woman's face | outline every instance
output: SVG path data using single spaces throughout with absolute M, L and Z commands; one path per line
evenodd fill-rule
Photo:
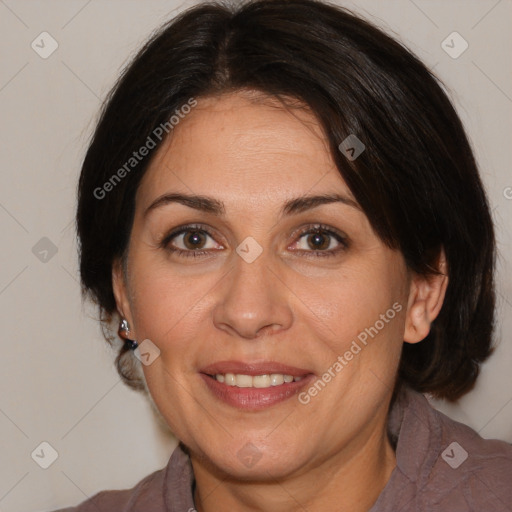
M 385 421 L 404 338 L 412 281 L 401 254 L 386 247 L 374 232 L 336 169 L 315 117 L 297 109 L 293 115 L 276 104 L 252 101 L 239 93 L 215 98 L 203 98 L 174 129 L 168 146 L 161 148 L 144 177 L 137 192 L 135 216 L 128 253 L 126 281 L 117 266 L 113 274 L 119 311 L 129 320 L 133 335 L 140 343 L 148 338 L 160 351 L 159 357 L 143 368 L 153 400 L 177 437 L 189 447 L 192 454 L 233 475 L 276 478 L 304 471 L 342 452 L 348 457 L 355 449 L 383 436 Z M 171 194 L 207 197 L 209 202 L 190 199 L 187 203 L 161 198 Z M 303 198 L 336 194 L 344 200 L 307 203 Z M 179 228 L 184 230 L 170 239 L 169 234 Z M 284 374 L 303 378 L 291 382 Z M 220 382 L 210 374 L 221 374 Z

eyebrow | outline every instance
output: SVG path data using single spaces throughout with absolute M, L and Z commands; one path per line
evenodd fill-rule
M 223 202 L 211 197 L 202 195 L 194 195 L 179 193 L 169 193 L 159 197 L 154 201 L 150 205 L 144 212 L 144 218 L 150 212 L 165 205 L 172 203 L 178 203 L 199 211 L 216 215 L 221 217 L 225 216 L 225 207 Z M 296 214 L 312 209 L 321 205 L 333 203 L 341 203 L 357 209 L 361 211 L 359 204 L 355 201 L 346 196 L 339 194 L 325 194 L 321 195 L 302 196 L 287 201 L 280 210 L 280 217 Z

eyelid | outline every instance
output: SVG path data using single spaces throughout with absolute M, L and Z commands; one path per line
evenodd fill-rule
M 290 236 L 294 238 L 309 233 L 313 233 L 317 231 L 335 235 L 344 240 L 348 240 L 348 236 L 347 236 L 342 232 L 335 228 L 325 224 L 321 223 L 309 223 L 296 229 L 291 232 Z
M 192 231 L 198 231 L 203 232 L 213 239 L 215 239 L 214 233 L 210 227 L 199 223 L 194 223 L 190 224 L 186 224 L 175 228 L 165 235 L 164 236 L 159 244 L 160 248 L 166 248 L 171 240 L 182 234 Z
M 308 257 L 322 257 L 335 256 L 339 253 L 349 248 L 350 244 L 349 237 L 335 228 L 322 223 L 313 223 L 306 226 L 303 226 L 293 231 L 291 236 L 296 240 L 293 244 L 298 243 L 303 236 L 316 233 L 317 232 L 325 234 L 330 237 L 335 239 L 339 243 L 340 247 L 328 250 L 305 250 L 299 249 L 293 251 L 298 253 L 313 255 Z

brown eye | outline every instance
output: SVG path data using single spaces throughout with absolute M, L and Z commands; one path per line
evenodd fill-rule
M 163 249 L 171 253 L 175 253 L 177 256 L 190 257 L 196 258 L 211 255 L 212 250 L 222 249 L 222 246 L 214 243 L 214 238 L 207 229 L 199 225 L 187 225 L 176 229 L 162 239 L 159 246 Z
M 307 238 L 307 242 L 309 246 L 312 250 L 323 250 L 328 249 L 331 241 L 331 236 L 320 233 L 312 233 L 314 234 L 309 234 Z
M 299 237 L 299 241 L 296 243 L 297 247 L 295 250 L 308 256 L 317 257 L 321 257 L 334 256 L 348 248 L 349 244 L 347 237 L 338 232 L 333 229 L 323 225 L 316 225 L 307 229 L 303 230 Z
M 200 249 L 205 242 L 206 237 L 204 236 L 203 232 L 199 231 L 189 231 L 184 234 L 183 239 L 183 243 L 186 248 L 191 250 Z

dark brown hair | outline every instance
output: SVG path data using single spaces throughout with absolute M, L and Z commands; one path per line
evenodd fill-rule
M 495 247 L 493 225 L 484 188 L 463 126 L 437 77 L 399 42 L 344 8 L 312 0 L 263 1 L 197 4 L 166 24 L 147 42 L 121 76 L 107 98 L 84 161 L 78 187 L 77 228 L 80 246 L 80 270 L 84 297 L 92 298 L 99 306 L 103 325 L 118 316 L 111 281 L 112 263 L 125 254 L 133 221 L 136 190 L 160 142 L 130 172 L 118 173 L 137 150 L 190 99 L 250 88 L 279 99 L 294 98 L 307 105 L 323 125 L 337 169 L 367 216 L 377 235 L 387 246 L 401 250 L 410 269 L 425 276 L 436 272 L 440 248 L 446 252 L 449 280 L 445 302 L 426 339 L 419 344 L 404 344 L 398 380 L 418 391 L 453 400 L 472 389 L 481 364 L 491 352 L 495 300 L 494 283 Z M 145 387 L 130 365 L 134 358 L 121 346 L 116 362 L 125 382 L 138 390 Z M 352 133 L 365 144 L 366 150 L 355 160 L 348 160 L 337 147 Z M 123 178 L 112 182 L 114 173 Z

